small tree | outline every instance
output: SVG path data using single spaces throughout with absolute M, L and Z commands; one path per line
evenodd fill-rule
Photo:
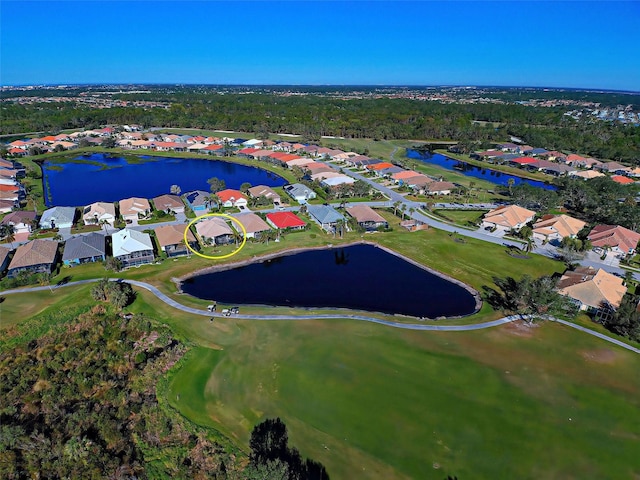
M 246 194 L 251 187 L 252 187 L 251 183 L 247 182 L 243 182 L 240 187 L 240 191 L 245 194 Z
M 222 179 L 220 179 L 216 177 L 211 178 L 206 181 L 210 185 L 210 189 L 212 193 L 216 193 L 221 191 L 225 189 L 226 187 L 226 182 Z
M 180 186 L 173 184 L 175 185 L 171 185 L 170 189 L 170 193 L 176 195 L 180 195 L 181 191 L 181 190 Z
M 118 259 L 114 257 L 110 257 L 105 260 L 104 265 L 106 269 L 105 270 L 119 272 L 122 268 L 122 262 Z

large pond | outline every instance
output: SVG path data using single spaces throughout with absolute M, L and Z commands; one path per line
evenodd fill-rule
M 181 285 L 184 292 L 199 298 L 230 304 L 244 304 L 301 307 L 340 308 L 431 318 L 468 315 L 475 311 L 475 298 L 470 292 L 461 286 L 445 279 L 374 246 L 368 245 L 358 245 L 342 248 L 307 251 L 223 271 L 198 275 L 188 279 Z
M 439 166 L 448 170 L 456 170 L 463 175 L 488 181 L 498 185 L 507 186 L 510 178 L 514 180 L 514 185 L 525 183 L 535 187 L 551 190 L 556 190 L 556 187 L 541 181 L 532 180 L 494 170 L 483 168 L 464 162 L 450 158 L 440 154 L 436 154 L 422 153 L 411 149 L 407 149 L 407 157 Z
M 109 156 L 102 153 L 76 157 L 65 163 L 47 162 L 43 163 L 43 179 L 46 205 L 81 206 L 97 201 L 112 202 L 131 197 L 151 198 L 169 192 L 171 185 L 178 185 L 183 192 L 199 189 L 209 191 L 208 178 L 215 177 L 225 180 L 227 188 L 238 189 L 242 183 L 247 182 L 253 185 L 281 186 L 287 183 L 284 179 L 270 172 L 254 167 L 216 160 L 143 156 L 133 157 L 133 161 L 121 157 Z

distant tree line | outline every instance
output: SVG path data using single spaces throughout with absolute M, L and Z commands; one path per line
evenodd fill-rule
M 192 89 L 170 92 L 162 90 L 146 94 L 123 95 L 129 100 L 166 101 L 173 102 L 170 108 L 152 108 L 124 107 L 97 109 L 72 102 L 54 105 L 46 103 L 28 105 L 2 104 L 1 134 L 37 131 L 55 132 L 71 128 L 94 128 L 107 124 L 141 124 L 145 126 L 217 129 L 252 132 L 263 136 L 269 133 L 295 133 L 313 142 L 322 136 L 337 136 L 350 138 L 397 139 L 444 139 L 466 142 L 468 150 L 491 142 L 504 141 L 514 134 L 533 146 L 563 150 L 614 160 L 637 162 L 640 157 L 640 128 L 589 119 L 577 121 L 564 115 L 564 107 L 533 107 L 514 104 L 446 104 L 405 99 L 344 99 L 315 96 L 281 96 L 258 93 L 218 95 Z M 501 125 L 497 128 L 490 123 L 474 122 L 494 122 Z

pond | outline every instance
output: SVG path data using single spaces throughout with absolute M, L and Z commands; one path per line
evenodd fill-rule
M 112 202 L 131 197 L 152 198 L 162 194 L 169 193 L 171 185 L 178 185 L 183 192 L 199 189 L 209 191 L 208 178 L 215 177 L 225 180 L 227 188 L 238 189 L 242 183 L 247 182 L 253 185 L 281 186 L 287 183 L 283 178 L 260 168 L 216 160 L 143 156 L 126 158 L 97 153 L 89 155 L 76 157 L 65 163 L 47 161 L 43 165 L 43 179 L 45 202 L 47 206 L 82 206 L 97 201 Z
M 484 180 L 502 186 L 508 186 L 509 179 L 514 179 L 514 185 L 525 183 L 535 187 L 551 190 L 556 190 L 556 187 L 541 181 L 531 180 L 514 175 L 476 166 L 465 162 L 450 158 L 440 154 L 432 154 L 419 152 L 411 149 L 407 149 L 407 157 L 439 166 L 448 170 L 455 170 L 463 175 Z
M 467 289 L 372 245 L 358 245 L 347 247 L 308 251 L 274 258 L 270 260 L 217 272 L 200 274 L 184 281 L 181 289 L 186 293 L 199 298 L 229 304 L 260 305 L 320 308 L 341 308 L 431 318 L 468 315 L 475 312 L 475 298 Z

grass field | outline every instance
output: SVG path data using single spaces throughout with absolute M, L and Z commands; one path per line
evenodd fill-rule
M 291 442 L 305 454 L 323 463 L 333 478 L 443 478 L 449 474 L 464 478 L 630 478 L 640 473 L 640 459 L 637 455 L 640 427 L 640 379 L 637 374 L 640 362 L 636 355 L 603 345 L 600 341 L 551 323 L 534 328 L 510 326 L 487 331 L 467 333 L 429 333 L 407 332 L 346 321 L 318 322 L 244 322 L 231 320 L 216 328 L 216 340 L 222 349 L 196 348 L 170 382 L 169 403 L 193 421 L 218 429 L 245 446 L 252 426 L 265 417 L 280 416 L 289 425 Z
M 537 327 L 509 326 L 474 332 L 412 332 L 347 320 L 282 322 L 244 321 L 191 316 L 157 302 L 151 294 L 139 290 L 137 300 L 127 309 L 169 324 L 177 336 L 195 347 L 171 376 L 165 399 L 187 418 L 220 431 L 246 450 L 252 426 L 265 417 L 281 416 L 289 428 L 291 441 L 303 454 L 323 463 L 332 478 L 443 478 L 451 474 L 463 478 L 632 478 L 640 473 L 637 445 L 640 440 L 640 357 L 558 324 L 545 323 Z M 48 312 L 90 304 L 88 286 L 20 295 L 9 295 L 0 306 L 1 325 L 23 333 L 23 339 L 35 338 L 47 326 Z
M 435 210 L 434 213 L 443 218 L 454 223 L 464 226 L 468 227 L 470 222 L 474 224 L 478 223 L 479 221 L 487 211 L 475 210 L 455 210 L 448 209 L 444 210 Z

